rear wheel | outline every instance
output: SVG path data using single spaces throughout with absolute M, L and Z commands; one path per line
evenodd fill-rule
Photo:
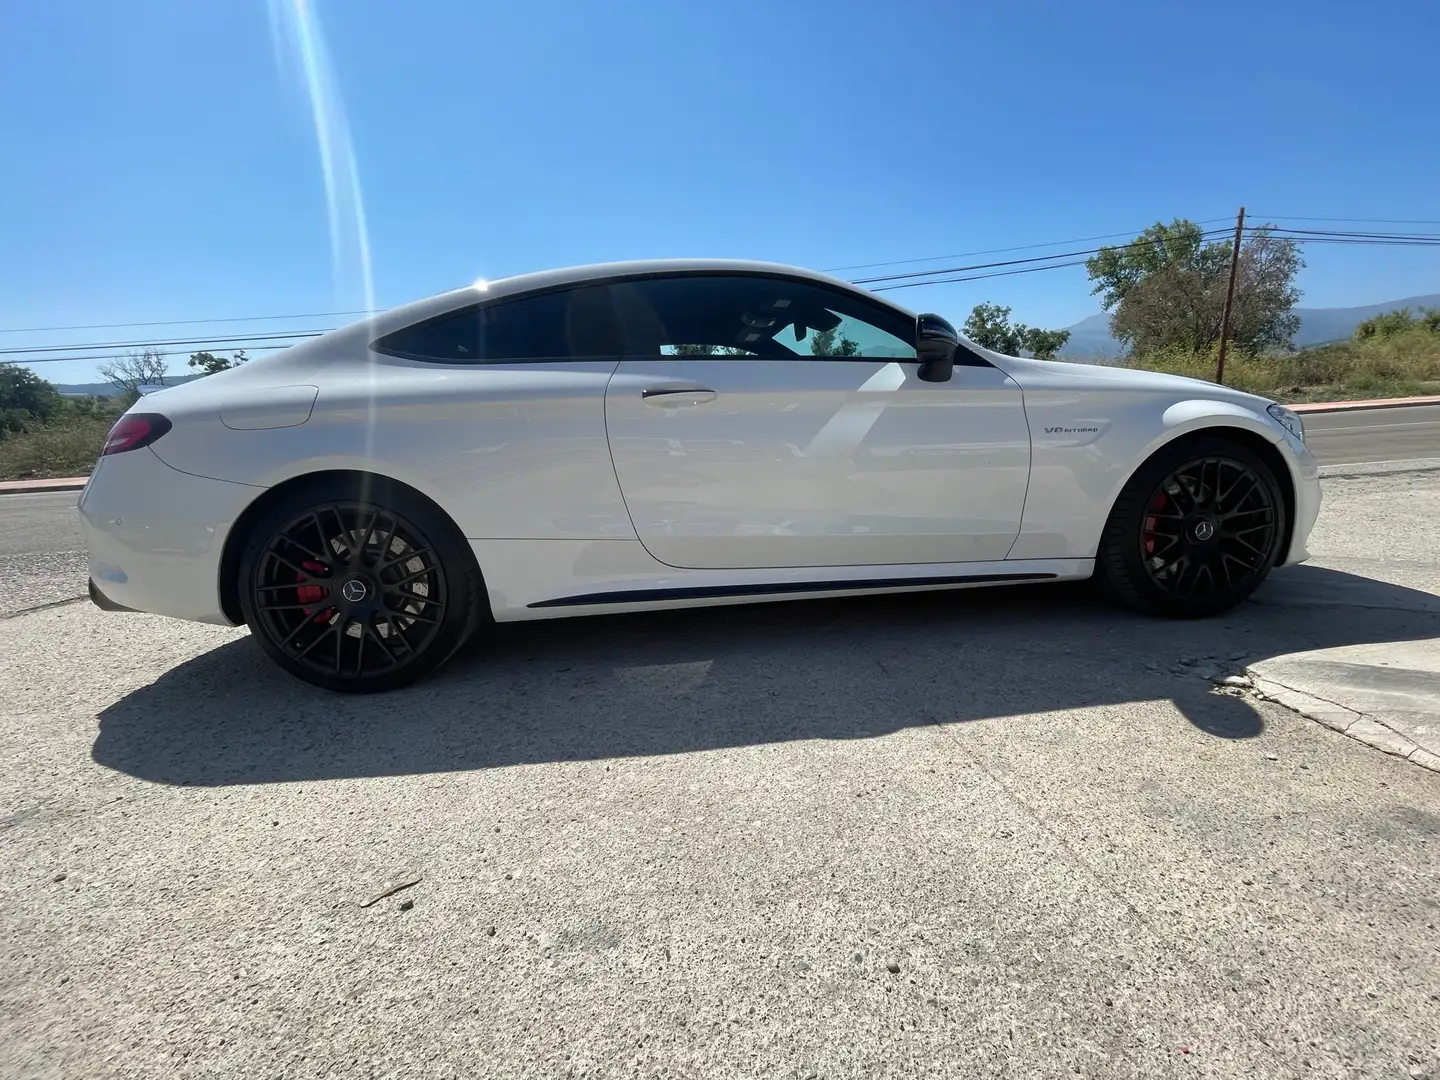
M 481 578 L 468 546 L 450 521 L 424 500 L 391 485 L 368 483 L 358 479 L 341 484 L 305 487 L 282 498 L 257 521 L 241 556 L 239 592 L 244 617 L 261 648 L 291 674 L 322 688 L 344 692 L 376 692 L 404 686 L 441 665 L 475 632 L 483 610 Z
M 1123 489 L 1105 526 L 1097 558 L 1097 571 L 1112 593 L 1133 608 L 1174 617 L 1200 617 L 1226 610 L 1252 594 L 1274 566 L 1285 531 L 1285 505 L 1281 487 L 1269 463 L 1247 447 L 1223 437 L 1192 438 L 1162 449 L 1141 467 Z

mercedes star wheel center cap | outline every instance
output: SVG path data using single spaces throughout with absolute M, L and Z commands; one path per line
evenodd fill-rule
M 1193 532 L 1194 539 L 1198 541 L 1207 541 L 1213 537 L 1215 530 L 1213 523 L 1202 520 L 1195 525 Z
M 341 593 L 344 599 L 352 604 L 359 603 L 365 600 L 368 594 L 368 589 L 365 583 L 358 579 L 350 579 L 342 584 Z

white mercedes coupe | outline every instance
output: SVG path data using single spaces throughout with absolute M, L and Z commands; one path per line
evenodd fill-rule
M 1274 402 L 1213 384 L 1158 373 L 1001 356 L 962 339 L 943 317 L 909 312 L 840 279 L 781 265 L 715 259 L 608 264 L 525 275 L 459 289 L 374 316 L 242 367 L 147 395 L 117 422 L 78 504 L 88 542 L 91 598 L 103 608 L 248 627 L 261 648 L 292 675 L 336 692 L 397 688 L 438 667 L 489 622 L 823 596 L 1098 578 L 1118 600 L 1144 612 L 1181 617 L 1213 615 L 1248 597 L 1274 566 L 1302 561 L 1320 503 L 1319 477 L 1298 416 Z

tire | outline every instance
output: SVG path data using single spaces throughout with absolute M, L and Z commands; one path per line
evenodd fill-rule
M 1272 467 L 1255 451 L 1222 435 L 1184 438 L 1161 449 L 1138 469 L 1120 493 L 1104 527 L 1097 555 L 1097 576 L 1112 596 L 1135 610 L 1176 618 L 1206 617 L 1228 610 L 1252 594 L 1276 563 L 1287 527 L 1284 494 Z
M 255 521 L 239 559 L 238 593 L 244 618 L 258 644 L 277 664 L 299 679 L 328 690 L 349 693 L 383 692 L 406 686 L 442 665 L 472 637 L 488 611 L 482 578 L 471 549 L 454 523 L 430 502 L 398 484 L 359 476 L 305 485 L 282 496 Z

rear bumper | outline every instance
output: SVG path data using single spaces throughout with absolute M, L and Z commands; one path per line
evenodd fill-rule
M 105 611 L 118 612 L 132 612 L 136 609 L 126 607 L 113 601 L 100 590 L 93 578 L 88 581 L 89 597 L 93 604 Z
M 219 571 L 226 538 L 239 514 L 265 489 L 192 476 L 169 467 L 147 448 L 102 459 L 79 499 L 79 509 L 89 557 L 90 598 L 104 610 L 147 612 L 186 620 L 231 625 L 220 604 Z

